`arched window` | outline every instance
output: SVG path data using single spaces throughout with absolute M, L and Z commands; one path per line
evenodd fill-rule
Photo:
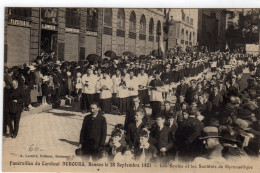
M 87 19 L 86 26 L 86 30 L 91 31 L 97 31 L 98 27 L 98 9 L 96 8 L 88 8 L 87 11 Z
M 107 26 L 112 27 L 112 9 L 110 8 L 105 8 L 104 13 L 104 25 Z
M 191 43 L 192 39 L 192 34 L 190 33 L 189 40 Z
M 188 41 L 188 31 L 186 31 L 186 39 L 184 40 Z
M 195 32 L 193 32 L 193 44 L 197 44 L 195 42 Z
M 130 19 L 129 20 L 130 22 L 129 27 L 129 31 L 132 32 L 136 32 L 136 16 L 134 11 L 132 11 L 130 15 Z
M 149 36 L 153 36 L 154 34 L 154 22 L 153 18 L 151 18 L 149 24 Z
M 184 29 L 182 29 L 181 32 L 181 41 L 183 45 L 184 42 Z
M 140 19 L 140 34 L 141 34 L 145 35 L 146 33 L 146 20 L 144 15 L 142 15 Z
M 161 22 L 159 20 L 157 23 L 157 33 L 155 34 L 158 34 L 158 32 L 161 32 Z
M 120 9 L 118 10 L 117 19 L 117 28 L 121 30 L 125 30 L 125 14 L 124 9 Z

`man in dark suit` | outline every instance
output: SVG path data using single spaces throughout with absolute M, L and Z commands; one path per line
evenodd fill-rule
M 135 114 L 138 109 L 142 109 L 143 110 L 145 114 L 143 120 L 145 124 L 148 120 L 148 118 L 147 118 L 145 109 L 140 103 L 140 98 L 138 96 L 134 96 L 132 100 L 133 102 L 132 107 L 127 110 L 125 119 L 124 128 L 126 131 L 128 128 L 128 126 L 129 124 L 134 122 L 135 120 Z
M 9 121 L 8 123 L 10 126 L 10 133 L 12 138 L 16 138 L 17 134 L 18 136 L 19 125 L 21 114 L 23 107 L 24 100 L 25 96 L 25 94 L 22 89 L 18 86 L 18 82 L 17 80 L 13 80 L 12 83 L 12 88 L 9 93 L 9 113 L 11 118 L 7 120 Z M 14 125 L 13 127 L 12 120 L 14 121 Z
M 166 155 L 168 155 L 168 151 L 172 148 L 173 144 L 172 135 L 170 128 L 165 126 L 165 119 L 166 117 L 162 114 L 158 114 L 158 115 L 156 118 L 156 126 L 154 126 L 151 130 L 150 134 L 155 140 L 156 138 L 156 144 L 155 146 L 159 152 L 159 156 L 160 155 L 162 159 L 165 158 Z
M 135 113 L 135 121 L 129 124 L 126 131 L 126 141 L 128 145 L 132 148 L 138 147 L 139 143 L 138 142 L 138 136 L 142 130 L 145 126 L 143 119 L 145 115 L 145 113 L 143 109 L 138 109 Z
M 179 150 L 178 154 L 180 158 L 186 161 L 191 160 L 198 155 L 198 147 L 200 146 L 199 137 L 200 136 L 204 126 L 204 124 L 196 118 L 196 113 L 194 112 L 190 112 L 189 118 L 182 121 L 182 122 L 177 130 L 176 135 L 176 141 L 178 141 Z
M 209 100 L 212 104 L 212 111 L 214 114 L 214 115 L 218 116 L 220 111 L 222 110 L 223 102 L 223 98 L 219 91 L 217 86 L 214 86 L 213 91 L 213 92 L 211 95 L 210 93 Z
M 150 143 L 149 142 L 149 134 L 146 130 L 142 130 L 139 135 L 139 146 L 134 148 L 134 157 L 136 161 L 149 162 L 155 161 L 155 159 L 157 156 L 157 152 L 158 152 L 155 146 L 154 146 Z
M 99 108 L 97 103 L 91 103 L 90 108 L 91 114 L 86 116 L 85 117 L 83 121 L 82 127 L 80 135 L 79 147 L 80 149 L 81 147 L 84 158 L 88 160 L 91 156 L 93 161 L 94 160 L 98 159 L 99 150 L 100 151 L 104 148 L 107 132 L 107 124 L 106 119 L 101 111 L 99 111 Z
M 182 80 L 181 78 L 180 83 L 177 87 L 176 92 L 177 97 L 179 97 L 181 95 L 185 96 L 187 91 L 189 87 L 188 84 L 185 83 L 183 78 Z

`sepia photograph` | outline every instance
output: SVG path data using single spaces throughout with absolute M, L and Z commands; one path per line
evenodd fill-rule
M 3 47 L 3 92 L 2 171 L 7 172 L 120 172 L 156 172 L 160 171 L 191 172 L 260 172 L 260 46 L 260 8 L 138 8 L 90 7 L 86 6 L 72 7 L 17 6 L 4 6 Z

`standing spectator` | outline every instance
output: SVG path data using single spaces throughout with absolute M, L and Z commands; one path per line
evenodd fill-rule
M 163 90 L 162 88 L 164 85 L 162 81 L 160 79 L 159 75 L 160 75 L 159 71 L 156 71 L 155 74 L 155 79 L 152 80 L 149 85 L 150 85 L 151 88 L 150 101 L 152 109 L 152 118 L 154 118 L 155 119 L 157 114 L 161 112 L 161 102 L 163 102 L 163 99 L 162 94 Z
M 99 80 L 98 84 L 100 89 L 100 93 L 101 107 L 102 111 L 104 111 L 106 113 L 110 113 L 111 111 L 111 106 L 112 90 L 112 81 L 109 76 L 108 73 L 109 72 L 104 71 L 103 76 L 103 78 Z
M 141 69 L 141 72 L 139 73 L 137 78 L 139 83 L 138 87 L 138 91 L 141 103 L 141 104 L 145 105 L 149 103 L 148 95 L 148 91 L 147 87 L 148 83 L 148 75 L 146 74 L 144 69 Z
M 9 105 L 9 112 L 11 117 L 14 122 L 14 126 L 13 127 L 12 122 L 8 124 L 12 125 L 11 126 L 10 131 L 11 136 L 12 134 L 12 138 L 16 138 L 17 134 L 18 135 L 20 119 L 22 110 L 22 104 L 24 103 L 25 93 L 18 85 L 18 81 L 17 80 L 13 80 L 12 83 L 13 88 L 10 90 L 9 97 L 10 104 Z
M 92 160 L 97 160 L 99 151 L 100 151 L 104 148 L 107 132 L 107 124 L 106 119 L 103 115 L 99 110 L 97 103 L 93 102 L 90 106 L 90 108 L 91 114 L 86 116 L 85 117 L 83 121 L 82 128 L 80 134 L 79 148 L 81 148 L 84 159 L 86 159 L 88 160 L 91 156 Z
M 165 116 L 161 114 L 158 114 L 156 118 L 156 126 L 154 126 L 151 130 L 150 136 L 156 139 L 156 144 L 155 146 L 159 152 L 159 157 L 160 155 L 161 159 L 165 159 L 165 156 L 169 155 L 168 151 L 172 148 L 173 144 L 173 139 L 171 131 L 169 127 L 165 126 Z
M 93 74 L 93 70 L 92 69 L 88 69 L 87 72 L 87 74 L 84 74 L 82 77 L 83 88 L 82 101 L 82 105 L 83 113 L 84 113 L 90 110 L 90 106 L 94 101 L 95 97 L 95 92 L 97 80 L 96 76 Z
M 134 122 L 135 120 L 135 116 L 136 112 L 140 110 L 141 108 L 145 114 L 143 120 L 144 123 L 148 122 L 147 121 L 146 111 L 144 107 L 140 104 L 140 100 L 138 96 L 137 96 L 133 98 L 132 101 L 133 103 L 129 109 L 127 110 L 125 120 L 124 127 L 126 131 L 127 129 L 129 124 Z

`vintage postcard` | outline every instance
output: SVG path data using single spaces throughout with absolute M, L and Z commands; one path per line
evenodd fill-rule
M 260 74 L 259 21 L 260 9 L 251 8 L 136 8 L 46 7 L 25 7 L 5 6 L 4 11 L 4 75 L 2 157 L 2 171 L 7 172 L 125 172 L 156 172 L 160 171 L 181 172 L 260 172 L 259 160 L 260 148 Z

